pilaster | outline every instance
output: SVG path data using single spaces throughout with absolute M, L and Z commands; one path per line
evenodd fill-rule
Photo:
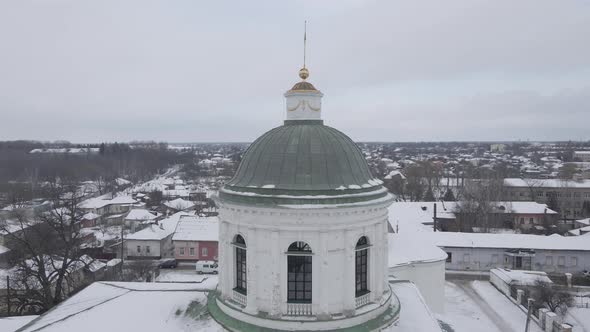
M 247 268 L 247 304 L 244 310 L 246 312 L 254 315 L 258 313 L 258 309 L 257 302 L 256 298 L 258 293 L 257 290 L 257 284 L 258 278 L 257 273 L 258 269 L 257 264 L 258 264 L 256 250 L 257 252 L 257 232 L 255 228 L 251 227 L 247 229 L 247 248 L 246 252 Z
M 351 230 L 344 230 L 344 252 L 345 256 L 343 297 L 344 301 L 343 312 L 346 316 L 353 316 L 355 312 L 355 259 L 354 261 L 355 254 L 354 250 L 356 242 L 354 238 L 354 232 Z

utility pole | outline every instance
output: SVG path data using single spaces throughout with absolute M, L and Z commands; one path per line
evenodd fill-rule
M 434 207 L 433 224 L 433 231 L 436 232 L 437 230 L 437 205 L 438 204 L 434 203 Z
M 10 316 L 11 312 L 10 292 L 10 280 L 9 276 L 6 276 L 6 299 L 7 311 L 7 315 Z
M 124 253 L 124 221 L 121 221 L 121 248 L 120 252 L 121 256 L 121 265 L 120 269 L 121 273 L 121 279 L 123 276 L 123 271 Z

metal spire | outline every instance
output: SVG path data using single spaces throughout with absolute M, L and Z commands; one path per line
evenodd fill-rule
M 303 52 L 304 50 L 303 59 L 303 68 L 306 68 L 306 25 L 307 21 L 304 21 L 304 45 Z
M 307 41 L 306 34 L 306 25 L 307 21 L 305 21 L 304 26 L 304 32 L 303 59 L 303 67 L 304 68 L 300 69 L 299 74 L 300 78 L 304 80 L 309 77 L 309 72 L 307 68 L 306 67 L 306 39 Z

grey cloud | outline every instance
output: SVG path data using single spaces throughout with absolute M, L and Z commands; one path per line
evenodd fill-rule
M 251 2 L 137 1 L 10 0 L 0 2 L 0 111 L 0 139 L 66 139 L 83 142 L 146 139 L 177 141 L 248 141 L 281 122 L 283 114 L 282 93 L 294 83 L 301 63 L 302 20 L 309 19 L 309 64 L 312 82 L 325 92 L 325 115 L 327 122 L 362 140 L 545 139 L 589 139 L 581 124 L 590 121 L 588 86 L 590 67 L 590 2 L 582 0 L 462 1 L 265 1 Z M 514 89 L 515 82 L 523 82 L 519 89 Z

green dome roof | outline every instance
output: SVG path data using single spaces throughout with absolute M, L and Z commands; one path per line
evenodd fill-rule
M 225 186 L 219 197 L 242 196 L 241 200 L 255 203 L 271 201 L 275 204 L 297 204 L 320 203 L 325 204 L 348 203 L 373 199 L 387 195 L 379 180 L 373 178 L 362 152 L 350 138 L 338 130 L 324 125 L 321 120 L 287 120 L 284 125 L 270 130 L 255 141 L 246 151 L 235 175 Z

